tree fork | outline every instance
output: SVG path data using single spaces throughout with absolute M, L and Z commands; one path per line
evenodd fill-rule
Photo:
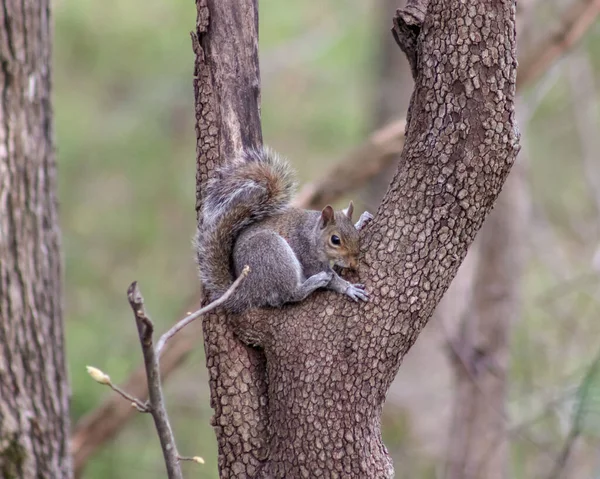
M 411 102 L 410 117 L 401 164 L 374 221 L 362 232 L 363 256 L 358 275 L 371 291 L 371 302 L 360 306 L 325 291 L 298 305 L 278 311 L 253 311 L 228 323 L 223 315 L 214 315 L 204 322 L 205 342 L 222 477 L 317 477 L 335 472 L 356 477 L 391 477 L 393 470 L 380 435 L 380 414 L 387 390 L 402 360 L 447 288 L 474 237 L 495 200 L 519 150 L 514 111 L 516 70 L 514 1 L 432 0 L 425 16 L 415 41 L 415 89 Z M 257 9 L 254 1 L 198 1 L 198 21 L 194 41 L 196 57 L 195 83 L 198 143 L 198 210 L 202 200 L 202 187 L 214 167 L 243 148 L 260 143 L 258 72 L 256 42 Z M 252 338 L 265 353 L 240 345 L 232 328 L 243 338 Z

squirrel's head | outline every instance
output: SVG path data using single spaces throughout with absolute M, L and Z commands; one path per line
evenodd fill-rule
M 359 245 L 359 234 L 352 222 L 353 204 L 351 201 L 347 209 L 340 211 L 334 211 L 332 207 L 328 205 L 322 210 L 317 227 L 318 233 L 318 250 L 324 255 L 323 260 L 343 268 L 356 269 L 358 265 Z

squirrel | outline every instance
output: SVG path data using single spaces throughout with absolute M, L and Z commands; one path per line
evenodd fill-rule
M 290 206 L 296 185 L 293 172 L 287 162 L 267 148 L 245 150 L 241 156 L 221 167 L 207 183 L 202 212 L 202 220 L 194 240 L 200 279 L 210 300 L 214 301 L 225 293 L 247 264 L 251 272 L 223 305 L 230 312 L 239 313 L 254 307 L 280 307 L 287 303 L 299 302 L 319 288 L 326 288 L 348 296 L 355 301 L 368 301 L 368 295 L 363 284 L 351 284 L 339 276 L 332 266 L 356 269 L 359 255 L 359 229 L 374 217 L 365 211 L 356 226 L 352 224 L 353 202 L 345 210 L 337 211 L 327 204 L 322 211 L 306 210 Z

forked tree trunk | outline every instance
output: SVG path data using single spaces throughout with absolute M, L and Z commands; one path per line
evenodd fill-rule
M 363 256 L 358 274 L 372 295 L 369 303 L 358 305 L 330 292 L 317 293 L 303 303 L 280 310 L 259 310 L 240 317 L 216 315 L 205 320 L 206 348 L 222 477 L 317 477 L 338 475 L 348 477 L 391 477 L 394 472 L 380 435 L 380 416 L 385 396 L 405 354 L 413 344 L 454 275 L 497 196 L 519 148 L 514 115 L 515 69 L 514 0 L 432 0 L 423 23 L 422 2 L 413 1 L 413 15 L 399 18 L 397 35 L 412 59 L 416 78 L 401 165 L 372 223 L 362 233 Z M 198 12 L 195 79 L 198 144 L 198 208 L 201 204 L 203 185 L 214 167 L 242 149 L 261 142 L 258 117 L 257 16 L 255 0 L 197 0 Z M 263 352 L 240 346 L 232 331 L 237 332 L 239 339 L 259 346 Z
M 68 389 L 63 342 L 60 242 L 56 200 L 56 175 L 50 95 L 50 60 L 51 38 L 48 0 L 27 0 L 20 2 L 2 0 L 0 8 L 0 477 L 26 479 L 48 478 L 59 479 L 72 477 L 69 449 Z

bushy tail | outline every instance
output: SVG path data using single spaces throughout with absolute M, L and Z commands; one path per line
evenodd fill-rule
M 289 205 L 296 187 L 293 173 L 287 162 L 278 157 L 273 151 L 265 148 L 248 150 L 242 157 L 227 164 L 218 170 L 213 178 L 207 184 L 202 213 L 202 223 L 196 234 L 195 242 L 200 279 L 210 299 L 214 300 L 224 294 L 233 281 L 231 257 L 234 242 L 240 231 L 248 226 L 283 210 Z

